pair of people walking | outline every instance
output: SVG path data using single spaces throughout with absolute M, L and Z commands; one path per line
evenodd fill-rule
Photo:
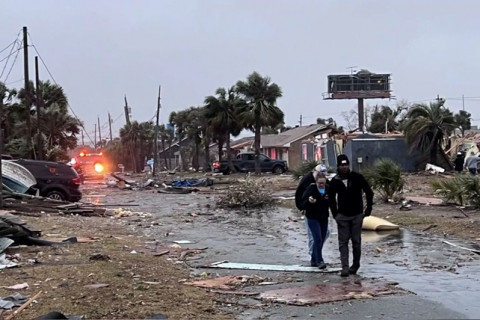
M 327 236 L 329 208 L 337 224 L 340 256 L 342 269 L 341 276 L 345 277 L 351 274 L 356 274 L 360 267 L 361 247 L 361 232 L 364 217 L 371 214 L 373 202 L 373 191 L 363 176 L 359 173 L 350 170 L 350 162 L 346 155 L 341 154 L 337 158 L 337 174 L 329 183 L 324 174 L 315 170 L 303 178 L 298 187 L 295 197 L 297 207 L 305 212 L 308 228 L 312 235 L 313 241 L 313 247 L 311 253 L 311 265 L 321 268 L 327 268 L 323 258 L 322 250 Z M 349 241 L 352 242 L 353 263 L 349 266 Z M 363 211 L 363 192 L 366 197 L 366 209 Z M 309 181 L 309 185 L 305 186 Z

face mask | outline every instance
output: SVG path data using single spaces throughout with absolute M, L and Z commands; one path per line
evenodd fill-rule
M 322 195 L 326 194 L 325 193 L 325 188 L 318 188 L 319 193 Z

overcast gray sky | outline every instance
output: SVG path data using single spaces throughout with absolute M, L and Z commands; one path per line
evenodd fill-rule
M 380 1 L 236 0 L 111 0 L 61 0 L 0 0 L 0 50 L 13 41 L 23 26 L 27 26 L 33 42 L 56 80 L 65 90 L 72 108 L 92 134 L 99 114 L 103 128 L 102 136 L 106 136 L 107 112 L 114 118 L 114 135 L 118 135 L 118 128 L 124 125 L 123 96 L 127 95 L 134 120 L 149 121 L 155 114 L 158 86 L 162 85 L 161 122 L 167 122 L 170 112 L 202 104 L 205 96 L 213 94 L 217 87 L 228 87 L 255 71 L 268 76 L 283 89 L 283 96 L 277 103 L 284 112 L 286 125 L 297 125 L 301 114 L 304 124 L 314 123 L 317 117 L 331 117 L 343 123 L 341 112 L 356 108 L 355 100 L 324 101 L 321 94 L 327 90 L 326 80 L 328 74 L 350 73 L 350 65 L 380 73 L 391 73 L 393 96 L 413 102 L 433 100 L 437 95 L 447 98 L 447 107 L 456 112 L 462 108 L 462 93 L 465 97 L 465 109 L 472 113 L 473 123 L 480 124 L 480 37 L 480 0 L 444 1 L 440 0 L 422 1 Z M 22 60 L 20 55 L 7 81 L 10 87 L 22 87 Z M 367 100 L 368 104 L 395 104 L 395 100 Z M 30 49 L 30 75 L 34 75 L 33 62 L 34 52 Z M 41 68 L 41 79 L 50 79 L 46 71 Z

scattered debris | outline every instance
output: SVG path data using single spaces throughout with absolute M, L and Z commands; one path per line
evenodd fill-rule
M 438 198 L 425 197 L 421 197 L 409 196 L 405 198 L 409 201 L 410 201 L 422 204 L 429 205 L 441 205 L 443 204 L 443 200 Z
M 5 320 L 9 320 L 13 319 L 16 315 L 32 303 L 37 298 L 41 295 L 42 291 L 39 291 L 38 293 L 29 299 L 16 310 L 11 314 L 5 318 Z
M 410 202 L 405 200 L 404 201 L 403 200 L 399 209 L 404 211 L 408 211 L 412 209 L 411 206 L 412 205 L 408 203 Z
M 98 253 L 91 256 L 89 258 L 90 261 L 111 261 L 111 259 L 108 255 L 104 254 L 102 254 Z
M 445 169 L 441 167 L 428 163 L 426 165 L 425 171 L 432 173 L 432 174 L 441 173 L 445 172 Z
M 332 268 L 320 269 L 316 267 L 296 265 L 278 265 L 262 264 L 240 263 L 232 263 L 224 261 L 208 264 L 201 267 L 208 268 L 236 269 L 255 270 L 283 271 L 288 272 L 288 271 L 297 272 L 306 272 L 327 273 L 331 273 L 338 272 L 342 269 L 338 268 Z
M 436 227 L 438 226 L 435 224 L 431 224 L 433 225 L 430 225 L 422 230 L 422 232 L 424 232 Z
M 379 217 L 372 216 L 368 216 L 363 219 L 363 223 L 362 228 L 363 230 L 378 231 L 399 230 L 399 226 Z
M 230 187 L 225 195 L 221 196 L 217 201 L 217 206 L 220 208 L 242 208 L 246 209 L 253 208 L 258 208 L 271 206 L 275 201 L 275 200 L 271 193 L 266 181 L 255 180 L 251 179 L 247 179 L 237 186 Z
M 264 292 L 259 295 L 258 299 L 283 303 L 293 305 L 299 305 L 299 306 L 353 299 L 365 299 L 377 296 L 386 295 L 390 295 L 403 292 L 404 291 L 396 287 L 396 283 L 383 282 L 376 280 L 354 280 L 354 282 L 348 282 L 321 284 L 317 285 L 274 290 Z
M 25 289 L 29 288 L 29 287 L 28 283 L 22 283 L 18 284 L 10 286 L 2 286 L 2 288 L 4 288 L 14 290 L 18 290 Z
M 105 284 L 100 283 L 96 284 L 92 284 L 83 286 L 86 288 L 93 289 L 97 289 L 102 288 L 109 287 L 109 284 Z
M 473 249 L 457 245 L 448 241 L 444 240 L 443 243 L 445 243 L 451 246 L 453 246 L 463 250 L 466 250 L 480 255 L 480 250 Z

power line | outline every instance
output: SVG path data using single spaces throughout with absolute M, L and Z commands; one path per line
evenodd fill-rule
M 47 72 L 53 81 L 57 86 L 58 84 L 52 74 L 44 61 L 44 60 L 34 44 L 30 34 L 29 32 L 28 35 L 32 44 L 32 46 L 40 59 Z M 88 133 L 86 131 L 82 121 L 79 118 L 76 114 L 71 106 L 67 100 L 67 105 L 70 110 L 79 123 L 80 125 L 83 129 L 91 143 L 94 143 L 92 139 Z
M 14 56 L 12 55 L 17 54 L 18 56 L 19 51 L 20 51 L 24 48 L 22 47 L 18 48 L 14 53 L 13 50 L 14 47 L 12 47 L 12 50 L 7 57 L 3 58 L 0 62 L 6 61 L 1 73 L 0 74 L 0 78 L 2 77 L 5 70 L 7 66 L 11 56 Z
M 9 47 L 17 43 L 18 38 L 15 40 L 6 47 L 4 49 L 0 50 L 0 54 L 1 53 L 9 48 L 11 48 Z
M 8 72 L 6 76 L 4 81 L 3 81 L 5 84 L 12 71 L 18 57 L 20 51 L 18 50 L 16 54 L 12 64 L 9 71 Z M 3 76 L 3 72 L 2 70 L 2 74 Z M 0 77 L 1 79 L 1 74 Z

